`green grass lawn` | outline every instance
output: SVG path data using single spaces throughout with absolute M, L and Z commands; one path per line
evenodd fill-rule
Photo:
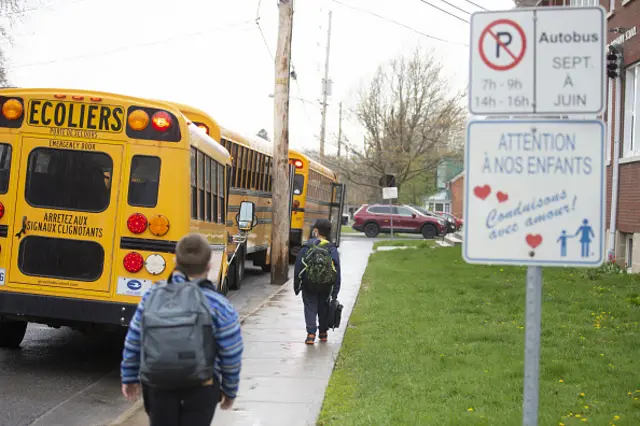
M 461 258 L 460 248 L 431 248 L 431 243 L 416 242 L 417 249 L 373 253 L 371 257 L 341 351 L 325 397 L 318 425 L 521 425 L 524 347 L 525 268 L 477 266 L 468 265 Z M 539 425 L 640 425 L 640 277 L 592 270 L 547 268 L 544 273 Z

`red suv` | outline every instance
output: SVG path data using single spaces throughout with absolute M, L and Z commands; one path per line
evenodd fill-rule
M 403 233 L 407 233 L 422 234 L 424 238 L 433 238 L 440 235 L 441 236 L 447 234 L 447 224 L 445 219 L 438 217 L 424 215 L 418 211 L 407 205 L 365 204 L 354 215 L 354 221 L 352 228 L 357 231 L 364 232 L 367 237 L 372 238 L 376 237 L 380 233 L 390 233 L 391 227 L 390 220 L 393 216 L 393 226 L 394 232 Z

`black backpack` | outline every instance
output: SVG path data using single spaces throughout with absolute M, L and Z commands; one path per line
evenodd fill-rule
M 327 240 L 322 240 L 317 244 L 307 242 L 305 245 L 308 249 L 302 259 L 303 268 L 299 276 L 306 289 L 313 292 L 325 294 L 332 291 L 337 278 L 337 274 L 331 253 L 331 245 Z

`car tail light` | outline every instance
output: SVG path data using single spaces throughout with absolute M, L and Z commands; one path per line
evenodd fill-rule
M 300 204 L 300 201 L 298 200 L 294 200 L 292 204 L 294 208 L 299 208 Z
M 170 129 L 172 125 L 172 120 L 170 115 L 166 112 L 162 111 L 157 111 L 152 117 L 152 124 L 155 130 L 162 132 L 164 132 Z
M 166 266 L 166 262 L 162 256 L 157 254 L 153 254 L 148 256 L 145 262 L 145 268 L 150 274 L 155 275 L 159 275 L 165 270 Z
M 140 271 L 144 265 L 144 261 L 143 256 L 136 252 L 131 252 L 124 256 L 123 263 L 125 268 L 128 272 L 135 273 Z
M 4 216 L 5 210 L 3 203 L 0 202 L 0 218 L 2 218 Z
M 2 113 L 4 117 L 8 120 L 17 120 L 22 116 L 23 112 L 23 106 L 21 102 L 16 99 L 8 99 L 2 106 Z
M 299 160 L 295 160 L 294 163 L 295 168 L 299 169 L 303 168 L 304 163 L 302 162 L 304 161 L 297 159 Z
M 149 221 L 149 229 L 152 234 L 156 236 L 164 236 L 168 231 L 170 226 L 169 221 L 165 216 L 161 215 L 154 215 Z
M 149 115 L 144 110 L 138 109 L 130 113 L 127 120 L 130 127 L 132 129 L 135 131 L 141 131 L 148 127 L 149 119 Z
M 143 214 L 139 213 L 134 213 L 128 218 L 127 222 L 127 226 L 130 231 L 135 234 L 139 234 L 144 232 L 148 226 L 148 222 L 146 218 Z

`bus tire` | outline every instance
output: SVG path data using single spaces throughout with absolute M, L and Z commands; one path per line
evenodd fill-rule
M 245 261 L 244 247 L 239 248 L 231 267 L 230 271 L 228 275 L 231 277 L 229 281 L 229 290 L 239 290 L 241 286 L 241 282 L 244 277 Z
M 227 296 L 229 288 L 229 275 L 227 272 L 227 276 L 223 277 L 225 278 L 221 280 L 220 288 L 219 286 L 218 292 L 224 296 Z M 232 270 L 230 268 L 228 272 Z
M 24 321 L 13 321 L 9 322 L 0 322 L 0 347 L 5 348 L 15 349 L 19 347 L 22 342 L 25 335 L 28 323 Z

